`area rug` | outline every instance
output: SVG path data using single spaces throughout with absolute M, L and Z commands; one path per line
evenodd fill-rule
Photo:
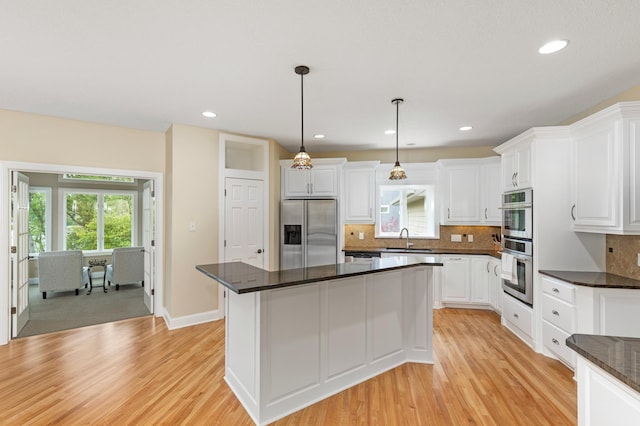
M 144 289 L 139 285 L 122 285 L 118 292 L 112 285 L 105 294 L 99 281 L 94 279 L 94 287 L 92 293 L 87 295 L 87 289 L 81 289 L 76 297 L 74 291 L 66 292 L 47 292 L 47 299 L 43 299 L 37 285 L 30 285 L 29 291 L 30 311 L 30 318 L 18 336 L 23 337 L 92 325 L 143 316 L 151 314 L 143 302 Z

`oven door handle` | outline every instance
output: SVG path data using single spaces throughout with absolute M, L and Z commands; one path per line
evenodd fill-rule
M 503 249 L 503 252 L 510 255 L 519 260 L 521 260 L 525 262 L 532 262 L 532 256 L 526 255 L 522 255 L 524 254 L 514 252 L 507 249 Z
M 531 203 L 523 203 L 525 204 L 512 205 L 502 206 L 498 208 L 501 210 L 517 210 L 533 208 Z

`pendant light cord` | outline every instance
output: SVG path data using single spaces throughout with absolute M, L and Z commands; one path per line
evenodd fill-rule
M 304 74 L 302 73 L 300 74 L 301 80 L 301 151 L 305 151 L 304 144 L 304 87 L 303 82 Z
M 398 141 L 399 137 L 398 132 L 399 134 L 399 102 L 396 102 L 396 165 L 399 161 L 398 146 Z

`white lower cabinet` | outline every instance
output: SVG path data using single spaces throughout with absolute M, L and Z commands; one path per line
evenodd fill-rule
M 470 278 L 470 273 L 471 259 L 467 256 L 442 256 L 441 260 L 443 264 L 442 302 L 466 303 L 470 302 L 471 287 Z
M 502 323 L 525 342 L 530 346 L 533 346 L 533 341 L 532 337 L 533 333 L 533 312 L 532 308 L 522 303 L 510 296 L 505 296 L 503 300 Z
M 621 381 L 581 356 L 579 355 L 576 376 L 578 384 L 578 425 L 583 426 L 611 425 L 622 426 L 627 426 L 637 425 L 640 418 L 640 395 L 633 389 Z
M 489 304 L 489 281 L 491 269 L 490 260 L 484 256 L 479 257 L 475 257 L 471 259 L 471 293 L 470 302 L 478 304 Z
M 571 368 L 575 368 L 576 358 L 575 352 L 566 346 L 566 339 L 577 330 L 577 311 L 575 303 L 575 296 L 576 290 L 574 285 L 542 275 L 540 282 L 542 283 L 542 313 L 543 323 L 542 330 L 543 352 L 559 359 Z
M 490 304 L 497 313 L 502 313 L 503 307 L 504 292 L 502 288 L 501 267 L 501 261 L 490 257 L 489 264 L 489 272 L 488 270 L 489 278 Z
M 501 285 L 499 261 L 489 256 L 466 255 L 464 256 L 442 256 L 441 260 L 443 264 L 442 273 L 442 301 L 445 306 L 456 306 L 478 308 L 491 308 L 499 312 L 502 310 Z M 500 287 L 500 295 L 497 294 L 498 286 Z

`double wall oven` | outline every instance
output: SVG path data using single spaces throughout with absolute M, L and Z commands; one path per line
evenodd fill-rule
M 508 294 L 531 306 L 533 302 L 533 193 L 531 188 L 504 193 L 502 197 L 502 249 L 503 253 L 513 257 L 512 276 L 508 278 L 503 276 L 502 285 L 504 291 Z

